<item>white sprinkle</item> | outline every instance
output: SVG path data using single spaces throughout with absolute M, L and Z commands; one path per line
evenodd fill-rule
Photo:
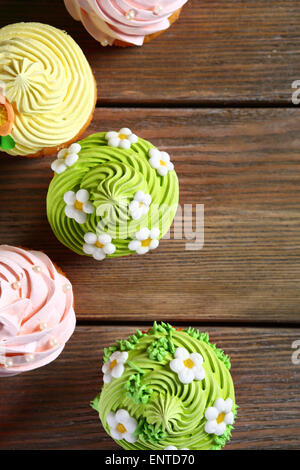
M 11 287 L 15 290 L 19 289 L 21 286 L 20 282 L 16 281 L 17 282 L 12 283 Z
M 134 10 L 128 10 L 130 11 L 126 12 L 126 15 L 125 15 L 128 20 L 131 20 L 135 18 L 136 14 Z
M 155 15 L 159 15 L 162 12 L 163 8 L 162 6 L 158 4 L 158 5 L 155 6 L 153 10 L 153 14 Z
M 11 360 L 7 360 L 4 365 L 5 368 L 8 368 L 13 366 L 13 360 L 9 359 Z
M 50 341 L 49 340 L 51 346 L 53 347 L 57 345 L 58 343 L 57 339 L 55 338 L 51 338 Z
M 32 266 L 34 267 L 32 268 L 34 272 L 38 272 L 37 273 L 41 272 L 41 267 L 37 265 L 36 266 Z
M 34 359 L 34 354 L 30 353 L 25 355 L 26 362 L 32 362 Z
M 70 291 L 71 289 L 71 285 L 69 284 L 65 284 L 63 287 L 63 291 L 66 293 Z
M 48 324 L 46 322 L 42 322 L 40 325 L 40 330 L 46 330 L 48 328 Z

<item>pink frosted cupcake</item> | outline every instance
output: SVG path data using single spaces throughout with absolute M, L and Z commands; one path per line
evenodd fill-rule
M 140 46 L 154 38 L 170 27 L 170 25 L 178 19 L 182 7 L 188 0 L 64 0 L 67 8 L 69 12 L 75 20 L 80 20 L 91 35 L 104 46 L 111 45 L 124 47 L 131 46 Z
M 62 351 L 66 343 L 74 331 L 76 321 L 73 306 L 73 296 L 71 284 L 61 272 L 43 252 L 31 251 L 6 245 L 0 245 L 0 377 L 11 376 L 43 366 L 54 360 Z

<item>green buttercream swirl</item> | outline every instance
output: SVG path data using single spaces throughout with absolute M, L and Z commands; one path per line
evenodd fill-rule
M 116 247 L 116 251 L 107 257 L 125 256 L 133 253 L 128 248 L 129 242 L 135 238 L 135 233 L 142 228 L 146 227 L 150 229 L 156 227 L 160 229 L 160 238 L 166 234 L 174 218 L 177 208 L 179 196 L 179 189 L 177 176 L 174 170 L 170 171 L 166 176 L 162 177 L 149 165 L 149 150 L 155 146 L 141 138 L 127 150 L 108 146 L 104 131 L 90 136 L 78 142 L 81 148 L 77 162 L 60 174 L 55 174 L 50 184 L 47 197 L 47 214 L 49 222 L 57 238 L 66 246 L 77 253 L 83 255 L 84 235 L 88 232 L 99 234 L 105 231 L 112 236 L 112 242 Z M 64 194 L 68 191 L 76 192 L 80 189 L 85 189 L 89 192 L 90 200 L 95 209 L 93 214 L 89 215 L 85 224 L 79 224 L 73 219 L 66 217 L 65 212 Z M 128 206 L 139 189 L 153 198 L 148 213 L 144 215 L 138 220 L 133 220 L 128 210 Z
M 135 450 L 160 450 L 170 445 L 175 446 L 179 449 L 186 448 L 193 450 L 216 450 L 222 448 L 230 437 L 233 426 L 227 426 L 226 432 L 221 436 L 206 433 L 204 428 L 206 423 L 205 412 L 207 408 L 213 406 L 216 399 L 220 397 L 224 399 L 231 398 L 233 402 L 233 411 L 236 415 L 236 407 L 233 382 L 229 370 L 228 356 L 209 342 L 207 334 L 191 329 L 184 331 L 179 331 L 164 323 L 160 324 L 155 323 L 147 333 L 138 333 L 134 334 L 135 342 L 131 337 L 126 341 L 131 347 L 127 349 L 129 355 L 124 372 L 120 378 L 104 384 L 101 392 L 92 403 L 93 408 L 97 410 L 105 430 L 109 433 L 109 427 L 106 420 L 106 416 L 110 411 L 115 412 L 120 409 L 124 409 L 138 421 L 138 427 L 136 431 L 137 439 L 136 443 L 129 443 L 124 439 L 117 441 L 124 449 Z M 205 377 L 202 381 L 195 380 L 189 384 L 184 384 L 178 379 L 178 375 L 171 370 L 169 364 L 174 357 L 174 352 L 168 351 L 170 337 L 175 351 L 179 347 L 183 347 L 190 353 L 196 352 L 202 354 Z M 158 358 L 157 353 L 150 357 L 149 352 L 156 350 L 155 345 L 165 344 L 164 353 Z M 124 347 L 124 341 L 116 343 L 112 349 L 106 350 L 105 362 L 115 350 L 119 350 L 120 345 Z
M 209 337 L 208 333 L 202 333 L 197 330 L 193 328 L 187 328 L 189 329 L 185 330 L 189 335 L 202 341 L 206 342 L 215 352 L 218 358 L 224 363 L 228 370 L 230 370 L 231 366 L 230 359 L 224 352 L 224 351 L 216 347 L 216 345 L 209 342 Z

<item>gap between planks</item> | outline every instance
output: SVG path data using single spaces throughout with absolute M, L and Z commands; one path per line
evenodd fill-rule
M 272 329 L 276 328 L 283 329 L 300 329 L 300 324 L 291 322 L 284 323 L 268 322 L 235 322 L 225 321 L 221 322 L 205 321 L 201 322 L 200 320 L 195 321 L 193 320 L 188 321 L 189 326 L 198 326 L 202 328 L 209 327 L 220 328 L 218 327 L 227 328 L 257 328 Z M 154 321 L 148 320 L 143 321 L 135 320 L 123 320 L 117 321 L 90 319 L 84 320 L 82 316 L 77 321 L 77 327 L 89 327 L 93 326 L 104 327 L 106 326 L 111 327 L 117 326 L 132 327 L 152 326 Z M 155 320 L 158 322 L 171 323 L 179 327 L 187 325 L 187 321 L 177 321 L 171 322 L 167 320 Z
M 187 110 L 191 109 L 195 110 L 200 109 L 240 109 L 287 109 L 300 108 L 300 104 L 299 106 L 287 102 L 277 103 L 279 102 L 253 101 L 250 100 L 246 102 L 240 101 L 217 101 L 213 102 L 207 101 L 184 101 L 180 102 L 171 100 L 166 102 L 154 101 L 136 103 L 123 101 L 117 102 L 116 103 L 106 102 L 102 99 L 98 99 L 96 105 L 96 109 L 120 109 L 124 108 L 133 109 L 182 109 Z

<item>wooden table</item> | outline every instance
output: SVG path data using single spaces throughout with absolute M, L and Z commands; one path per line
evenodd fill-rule
M 99 85 L 99 98 L 94 120 L 87 133 L 128 126 L 138 134 L 171 153 L 180 181 L 180 204 L 205 204 L 205 245 L 201 251 L 185 251 L 186 240 L 163 240 L 158 249 L 147 256 L 107 260 L 99 266 L 94 260 L 76 255 L 64 248 L 53 235 L 46 219 L 45 198 L 51 174 L 50 159 L 27 160 L 0 155 L 0 222 L 1 242 L 43 250 L 65 270 L 74 286 L 78 324 L 76 331 L 59 359 L 47 367 L 13 378 L 0 381 L 0 449 L 117 449 L 116 445 L 104 433 L 95 412 L 89 408 L 89 402 L 99 390 L 102 379 L 100 371 L 103 348 L 119 337 L 124 337 L 139 327 L 150 325 L 155 319 L 169 321 L 177 325 L 195 325 L 210 333 L 211 338 L 231 356 L 239 413 L 232 441 L 226 449 L 300 449 L 300 365 L 292 364 L 293 342 L 300 339 L 300 109 L 291 104 L 292 82 L 300 77 L 300 6 L 298 0 L 191 0 L 183 10 L 180 20 L 162 36 L 144 47 L 123 49 L 102 48 L 67 13 L 61 0 L 2 0 L 0 26 L 19 21 L 42 21 L 64 29 L 80 44 L 91 64 Z

